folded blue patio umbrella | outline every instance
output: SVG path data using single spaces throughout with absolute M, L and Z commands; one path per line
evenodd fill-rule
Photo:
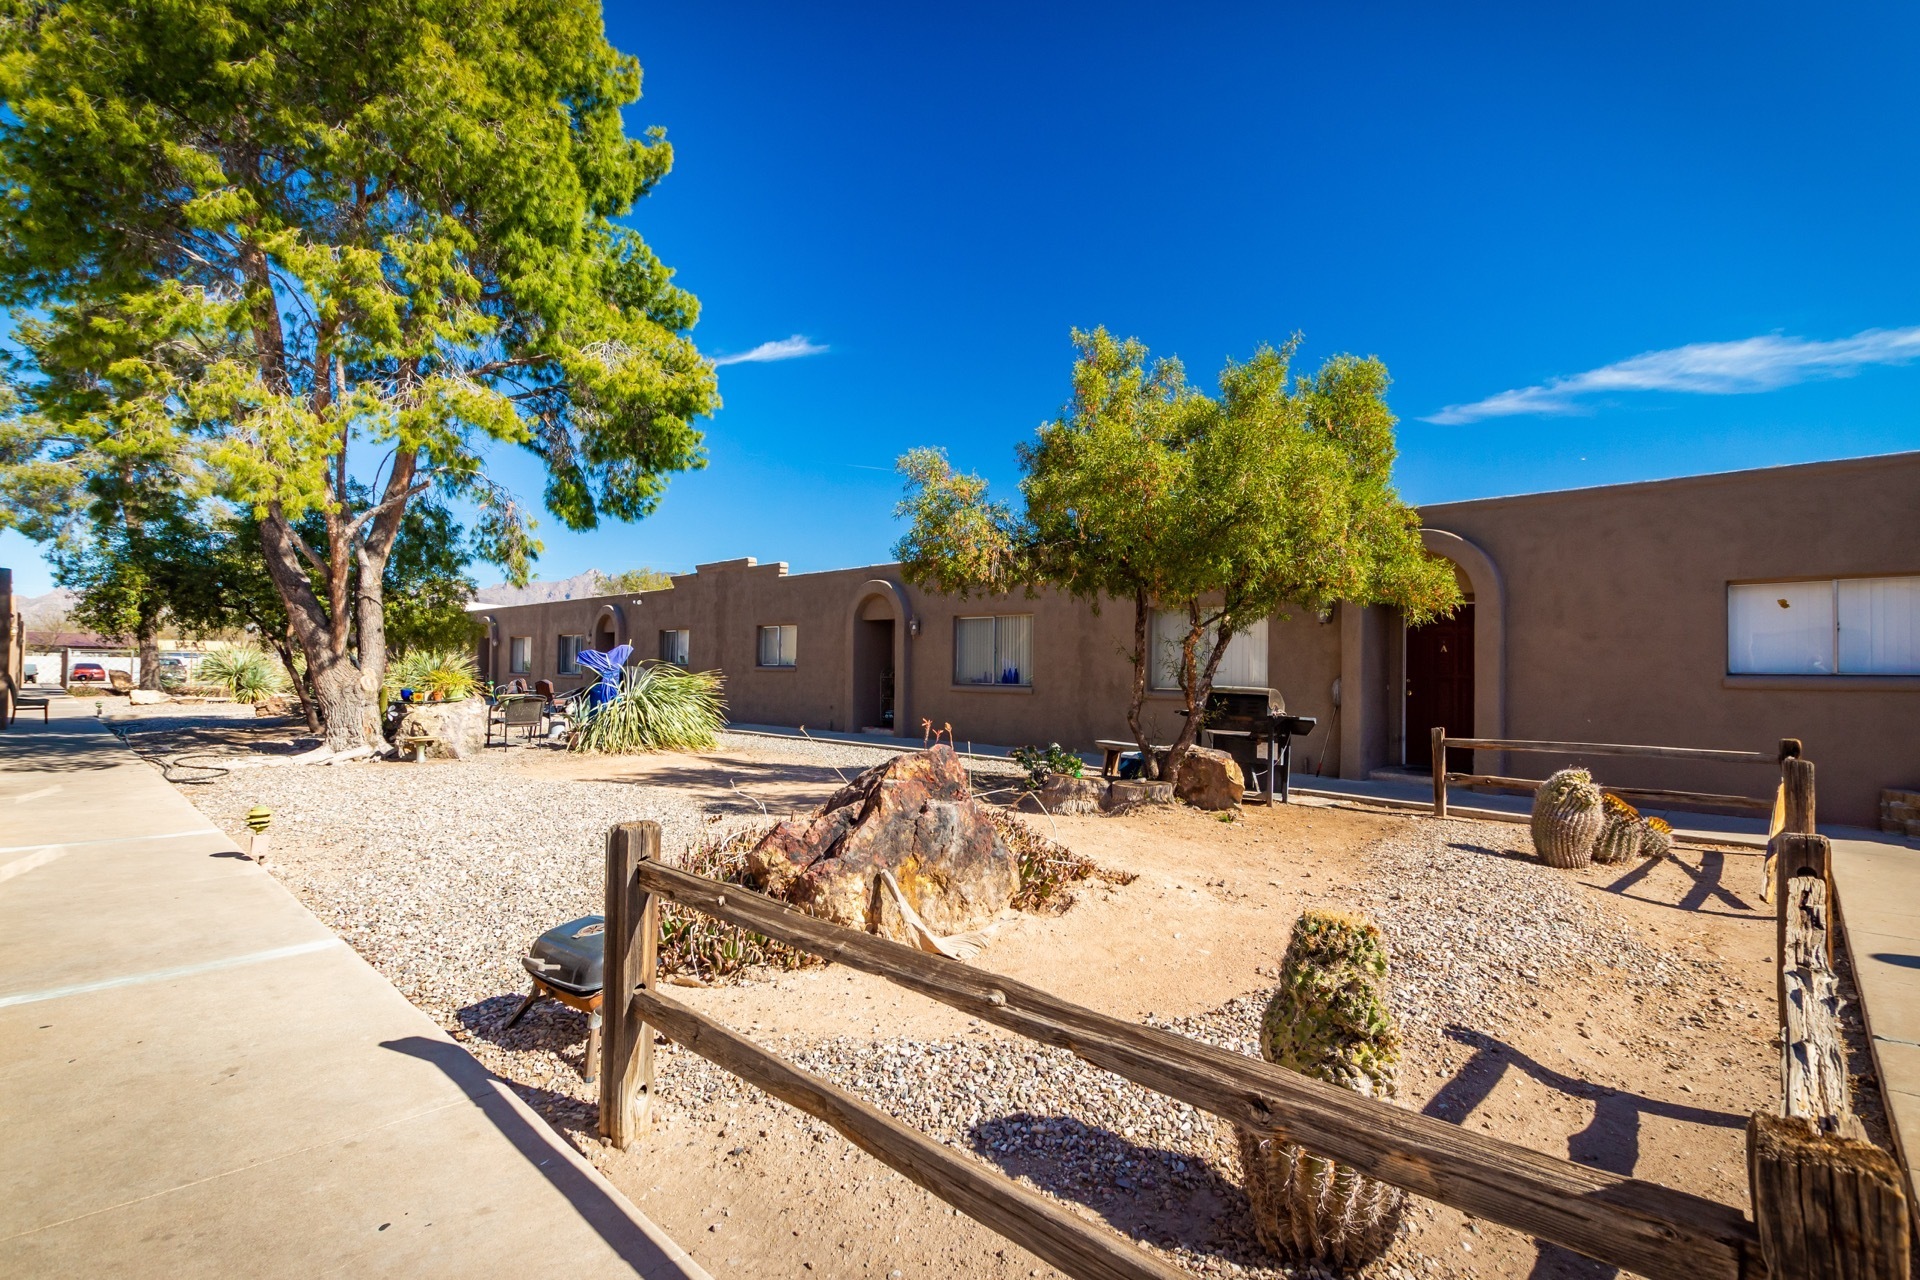
M 586 650 L 579 653 L 578 661 L 598 676 L 587 692 L 587 700 L 590 709 L 596 710 L 612 701 L 618 695 L 622 671 L 633 650 L 632 645 L 619 645 L 609 651 Z

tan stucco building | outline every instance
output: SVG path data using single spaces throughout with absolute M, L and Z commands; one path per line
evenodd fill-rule
M 1235 643 L 1226 681 L 1277 688 L 1292 712 L 1318 717 L 1320 727 L 1296 746 L 1295 770 L 1360 779 L 1384 767 L 1427 768 L 1428 728 L 1444 723 L 1450 734 L 1771 750 L 1780 737 L 1799 737 L 1819 769 L 1822 819 L 1871 825 L 1881 787 L 1920 785 L 1920 452 L 1421 507 L 1428 549 L 1453 561 L 1472 602 L 1451 620 L 1409 629 L 1393 609 L 1340 606 L 1331 617 L 1281 616 Z M 1055 742 L 1079 749 L 1125 734 L 1131 605 L 1110 602 L 1100 612 L 1052 592 L 964 601 L 908 587 L 893 563 L 803 575 L 744 559 L 703 565 L 662 591 L 485 609 L 481 664 L 487 678 L 582 682 L 573 652 L 631 642 L 638 658 L 667 658 L 724 672 L 733 720 L 834 730 L 881 728 L 918 739 L 924 722 L 951 727 L 956 742 L 1001 745 Z M 1609 758 L 1605 782 L 1759 795 L 1771 782 L 1753 767 Z M 1477 770 L 1539 777 L 1559 763 L 1545 755 L 1480 756 Z M 1156 690 L 1148 705 L 1154 734 L 1172 735 L 1179 695 Z

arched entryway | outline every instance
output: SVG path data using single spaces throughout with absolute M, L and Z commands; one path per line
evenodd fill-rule
M 594 622 L 589 647 L 597 651 L 606 652 L 623 643 L 631 643 L 622 605 L 606 604 L 600 607 Z
M 1404 628 L 1403 717 L 1406 765 L 1424 771 L 1432 768 L 1431 729 L 1443 726 L 1449 737 L 1502 736 L 1505 731 L 1504 680 L 1504 596 L 1500 575 L 1489 555 L 1457 534 L 1427 528 L 1420 531 L 1426 549 L 1453 564 L 1465 602 L 1451 616 Z M 1500 766 L 1491 764 L 1487 771 L 1500 772 Z
M 912 723 L 908 707 L 907 648 L 910 617 L 903 591 L 894 583 L 879 579 L 866 581 L 856 593 L 849 622 L 848 651 L 850 658 L 846 698 L 850 729 L 886 732 L 899 736 L 909 736 Z

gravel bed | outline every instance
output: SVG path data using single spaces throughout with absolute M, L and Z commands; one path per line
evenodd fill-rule
M 526 986 L 518 958 L 542 929 L 600 908 L 605 832 L 615 821 L 659 821 L 667 851 L 685 849 L 711 819 L 687 792 L 664 787 L 531 776 L 495 755 L 459 768 L 378 765 L 245 770 L 181 787 L 211 819 L 236 835 L 255 803 L 275 810 L 275 836 L 290 853 L 273 869 L 325 923 L 564 1129 L 591 1134 L 596 1092 L 579 1077 L 583 1047 L 578 1015 L 543 1001 L 511 1032 L 500 1028 Z M 768 1045 L 945 1143 L 972 1152 L 1051 1194 L 1086 1205 L 1195 1273 L 1314 1276 L 1277 1267 L 1251 1239 L 1231 1132 L 1214 1118 L 1057 1051 L 984 1029 L 941 1040 L 772 1037 Z M 1611 969 L 1634 985 L 1696 984 L 1717 968 L 1640 941 L 1617 912 L 1569 878 L 1502 852 L 1513 837 L 1499 826 L 1460 821 L 1410 824 L 1369 851 L 1377 871 L 1349 905 L 1369 910 L 1387 933 L 1394 966 L 1393 999 L 1416 1062 L 1441 1035 L 1499 1035 L 1546 993 Z M 660 1106 L 699 1123 L 782 1116 L 819 1142 L 845 1144 L 836 1134 L 670 1044 L 656 1052 Z M 1266 993 L 1250 992 L 1198 1017 L 1148 1022 L 1252 1055 Z M 855 770 L 896 754 L 852 744 L 725 735 L 723 749 Z M 1402 1248 L 1377 1275 L 1416 1275 L 1435 1264 Z M 160 734 L 135 733 L 135 744 L 152 755 Z M 1192 1206 L 1215 1204 L 1211 1221 L 1193 1221 Z

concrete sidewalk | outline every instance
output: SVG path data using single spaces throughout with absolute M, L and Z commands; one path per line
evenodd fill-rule
M 429 1276 L 705 1277 L 705 1273 L 503 1085 L 365 963 L 92 717 L 90 704 L 55 696 L 51 725 L 20 720 L 0 740 L 0 1275 Z
M 1908 841 L 1882 837 L 1832 840 L 1833 872 L 1840 922 L 1897 1148 L 1912 1181 L 1913 1160 L 1920 1157 L 1920 849 Z

